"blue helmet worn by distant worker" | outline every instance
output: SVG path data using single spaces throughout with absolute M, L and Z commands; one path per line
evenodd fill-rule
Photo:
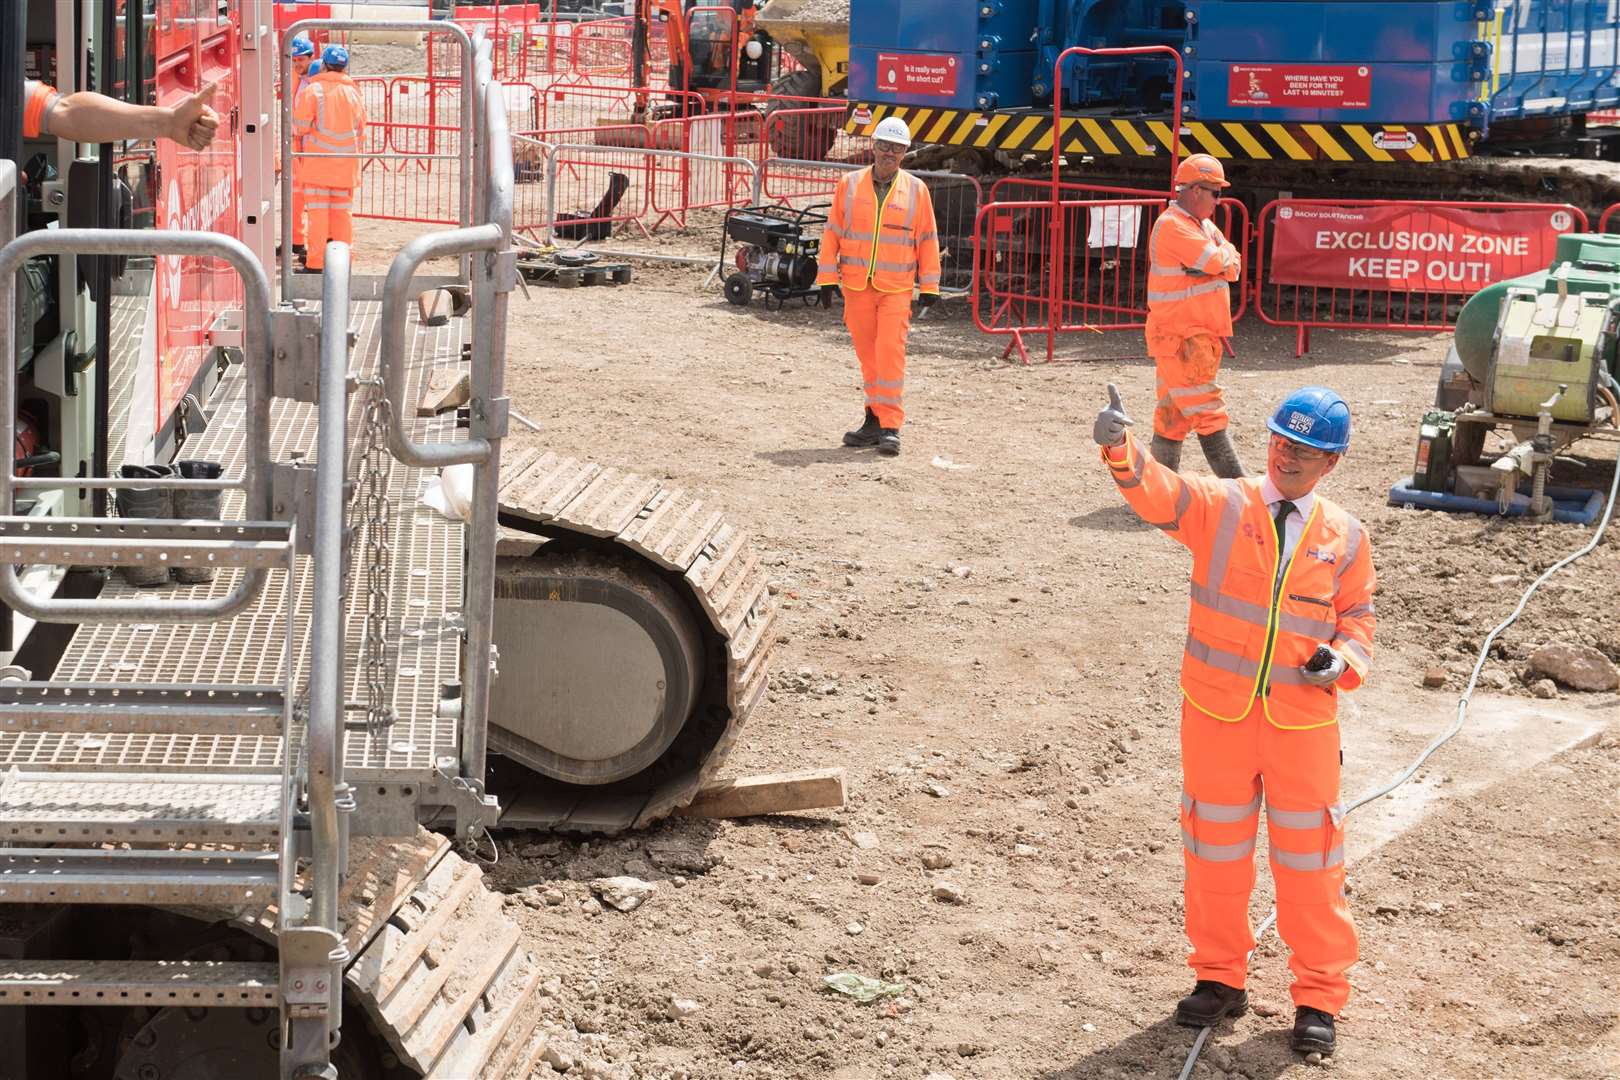
M 290 45 L 290 55 L 294 58 L 310 57 L 314 55 L 314 46 L 308 38 L 301 36 L 294 38 Z
M 321 73 L 322 69 L 322 64 L 320 60 L 316 59 L 311 64 L 307 72 L 308 77 L 312 77 Z
M 1268 422 L 1269 430 L 1292 441 L 1327 452 L 1343 453 L 1349 445 L 1351 432 L 1351 413 L 1348 405 L 1340 395 L 1325 387 L 1314 386 L 1297 389 L 1283 401 Z
M 344 46 L 334 44 L 326 46 L 322 53 L 321 61 L 324 69 L 346 68 L 350 59 L 348 51 Z

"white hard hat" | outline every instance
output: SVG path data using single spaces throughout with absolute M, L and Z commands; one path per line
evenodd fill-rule
M 873 140 L 890 142 L 909 147 L 912 141 L 910 132 L 906 123 L 898 117 L 888 117 L 879 122 L 872 135 Z

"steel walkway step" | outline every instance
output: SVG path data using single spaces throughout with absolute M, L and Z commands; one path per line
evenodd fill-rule
M 159 519 L 0 516 L 0 560 L 21 565 L 162 566 L 173 568 L 269 568 L 283 566 L 292 541 L 290 522 L 186 521 Z
M 278 858 L 275 852 L 217 852 L 86 849 L 0 849 L 0 903 L 70 903 L 184 905 L 236 907 L 264 903 L 275 896 L 278 884 Z
M 283 730 L 284 696 L 279 686 L 205 686 L 166 684 L 0 682 L 0 731 L 210 735 L 223 734 L 277 735 Z
M 280 775 L 139 775 L 126 773 L 28 772 L 14 769 L 0 776 L 0 841 L 43 843 L 87 843 L 274 844 L 280 834 L 282 783 Z
M 0 1005 L 68 1005 L 99 1006 L 129 1004 L 156 1006 L 251 1007 L 275 1008 L 279 1002 L 279 969 L 275 962 L 22 960 L 0 962 Z

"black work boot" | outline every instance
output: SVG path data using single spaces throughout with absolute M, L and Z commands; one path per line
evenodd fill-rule
M 1199 434 L 1199 440 L 1206 458 L 1214 475 L 1220 478 L 1241 478 L 1248 475 L 1231 441 L 1228 428 L 1209 435 Z
M 1310 1007 L 1298 1007 L 1289 1044 L 1294 1050 L 1308 1054 L 1313 1052 L 1328 1056 L 1334 1052 L 1336 1042 L 1334 1017 L 1326 1012 Z
M 1239 1017 L 1247 1011 L 1249 1003 L 1247 992 L 1212 980 L 1198 980 L 1192 993 L 1180 1000 L 1175 1011 L 1175 1021 L 1184 1026 L 1197 1027 L 1212 1026 L 1225 1017 Z
M 881 428 L 877 444 L 879 452 L 887 456 L 898 456 L 901 450 L 899 430 L 895 428 Z
M 869 447 L 878 445 L 881 430 L 879 421 L 871 409 L 867 409 L 865 415 L 863 424 L 857 429 L 845 433 L 843 437 L 843 445 L 853 447 Z
M 1158 462 L 1173 471 L 1179 471 L 1179 467 L 1183 445 L 1181 441 L 1156 434 L 1152 438 L 1150 449 L 1151 456 Z

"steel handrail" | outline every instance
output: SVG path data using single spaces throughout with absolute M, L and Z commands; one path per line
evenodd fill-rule
M 89 229 L 52 229 L 33 232 L 7 242 L 0 255 L 0 356 L 14 355 L 16 308 L 14 277 L 27 259 L 44 254 L 95 255 L 158 255 L 220 258 L 242 276 L 245 298 L 244 367 L 247 373 L 246 462 L 243 477 L 227 485 L 245 488 L 247 521 L 268 521 L 271 517 L 272 486 L 268 481 L 271 323 L 268 279 L 261 264 L 240 240 L 215 233 L 192 231 L 161 232 Z M 266 581 L 266 570 L 248 567 L 235 588 L 224 596 L 195 601 L 39 599 L 24 588 L 13 565 L 0 565 L 0 601 L 37 621 L 70 623 L 130 621 L 175 622 L 210 621 L 235 615 L 254 599 Z M 15 439 L 16 388 L 15 375 L 0 377 L 0 440 Z M 199 484 L 179 480 L 160 482 L 139 478 L 99 479 L 94 486 L 102 488 L 220 488 L 218 481 Z M 0 469 L 0 511 L 11 512 L 16 486 L 10 463 Z M 0 161 L 0 188 L 15 181 L 15 163 Z M 80 487 L 79 477 L 64 477 L 49 485 L 33 483 L 26 486 Z M 161 549 L 162 545 L 131 541 L 129 550 Z M 4 214 L 13 195 L 0 198 L 0 215 Z M 14 219 L 7 219 L 0 229 L 8 236 Z
M 449 20 L 412 21 L 402 20 L 300 19 L 281 31 L 281 161 L 291 162 L 292 116 L 295 85 L 290 64 L 292 42 L 303 31 L 325 29 L 403 31 L 413 33 L 442 34 L 454 38 L 462 48 L 461 142 L 456 158 L 462 163 L 460 223 L 466 227 L 472 220 L 472 195 L 476 160 L 473 142 L 474 114 L 472 98 L 467 89 L 473 85 L 474 59 L 472 40 L 464 28 Z M 281 173 L 281 284 L 283 297 L 290 295 L 292 272 L 292 169 L 289 165 Z

